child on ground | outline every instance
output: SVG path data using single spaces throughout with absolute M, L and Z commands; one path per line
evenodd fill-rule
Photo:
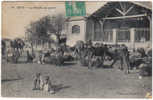
M 50 78 L 49 76 L 42 77 L 41 73 L 36 73 L 34 78 L 33 85 L 33 90 L 42 90 L 48 92 L 52 94 L 56 93 L 55 92 L 51 83 Z
M 40 90 L 42 82 L 42 78 L 41 73 L 36 73 L 34 77 L 33 86 L 33 90 Z
M 48 93 L 54 94 L 55 92 L 52 86 L 52 84 L 50 80 L 50 77 L 49 76 L 45 76 L 44 82 L 43 85 L 43 91 L 50 92 Z

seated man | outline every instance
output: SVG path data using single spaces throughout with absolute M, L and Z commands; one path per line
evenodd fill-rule
M 142 64 L 138 67 L 140 67 L 139 74 L 139 79 L 141 79 L 143 77 L 148 76 L 152 76 L 152 63 L 144 63 L 146 64 Z
M 35 56 L 34 54 L 30 54 L 29 49 L 27 52 L 27 63 L 32 62 L 34 61 L 32 60 L 36 57 Z
M 102 66 L 103 64 L 102 59 L 101 61 L 101 57 L 95 56 L 94 56 L 90 59 L 88 67 L 90 69 L 94 67 L 98 68 Z
M 44 64 L 44 58 L 45 56 L 42 52 L 39 56 L 39 60 L 38 63 L 43 64 Z

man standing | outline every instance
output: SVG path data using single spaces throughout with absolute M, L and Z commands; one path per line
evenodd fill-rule
M 127 46 L 123 45 L 121 46 L 122 48 L 122 52 L 123 50 L 122 55 L 123 59 L 123 63 L 127 64 L 125 65 L 127 69 L 126 68 L 127 72 L 128 75 L 130 67 L 129 56 L 129 52 Z

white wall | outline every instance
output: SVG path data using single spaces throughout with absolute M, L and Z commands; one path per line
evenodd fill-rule
M 81 40 L 85 41 L 86 25 L 86 21 L 84 20 L 80 20 L 78 21 L 70 21 L 68 25 L 67 38 L 67 43 L 66 44 L 70 46 L 71 46 L 75 45 L 76 41 Z M 74 34 L 74 32 L 72 35 L 72 26 L 74 26 L 75 25 L 79 25 L 80 27 L 80 33 L 78 33 Z

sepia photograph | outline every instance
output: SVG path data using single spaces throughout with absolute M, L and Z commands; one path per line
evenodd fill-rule
M 108 1 L 2 1 L 1 5 L 2 13 L 1 12 L 2 19 L 1 54 L 1 97 L 25 98 L 127 98 L 152 99 L 152 1 L 112 1 L 106 0 Z

